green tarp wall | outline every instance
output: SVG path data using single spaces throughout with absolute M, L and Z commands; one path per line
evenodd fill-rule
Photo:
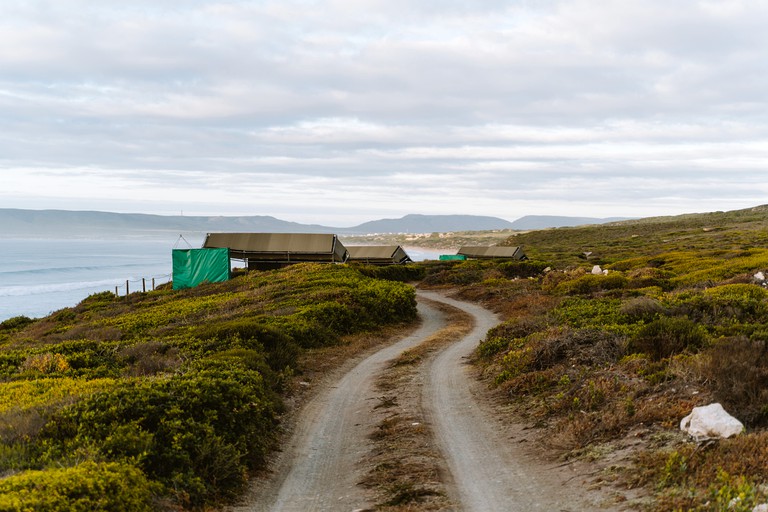
M 174 290 L 194 287 L 203 282 L 220 282 L 228 280 L 230 275 L 229 248 L 204 248 L 202 249 L 172 249 L 173 273 L 172 277 Z
M 464 255 L 440 255 L 439 257 L 439 261 L 462 261 L 466 260 L 466 256 Z

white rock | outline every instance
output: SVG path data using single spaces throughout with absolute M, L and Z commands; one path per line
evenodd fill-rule
M 752 510 L 752 512 L 768 512 L 768 504 L 758 504 L 760 505 L 756 505 Z
M 743 423 L 727 413 L 719 403 L 715 403 L 701 407 L 695 407 L 690 415 L 686 416 L 681 422 L 680 429 L 686 432 L 698 442 L 715 438 L 728 438 L 740 434 L 744 429 Z
M 594 275 L 599 275 L 603 274 L 603 272 L 600 266 L 598 265 L 594 265 L 592 271 L 590 272 Z
M 765 276 L 763 272 L 760 271 L 755 274 L 754 275 L 754 279 L 759 282 L 763 282 L 766 280 Z

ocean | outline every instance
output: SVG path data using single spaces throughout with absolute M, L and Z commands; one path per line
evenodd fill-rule
M 176 241 L 155 239 L 101 240 L 70 239 L 64 240 L 42 239 L 6 239 L 0 246 L 0 321 L 20 315 L 37 318 L 66 307 L 74 306 L 89 295 L 104 291 L 115 292 L 116 286 L 120 295 L 125 294 L 127 280 L 129 291 L 141 291 L 143 278 L 149 291 L 154 277 L 156 286 L 171 281 L 171 253 Z M 189 247 L 182 242 L 181 248 Z
M 153 277 L 157 286 L 170 281 L 172 268 L 171 252 L 175 245 L 179 248 L 200 247 L 203 240 L 188 239 L 189 245 L 172 238 L 160 240 L 152 238 L 127 240 L 45 239 L 6 239 L 0 246 L 0 321 L 21 315 L 33 318 L 43 317 L 62 308 L 74 306 L 85 298 L 94 293 L 117 290 L 120 295 L 125 295 L 127 280 L 129 292 L 141 291 L 143 278 L 147 291 L 151 290 Z M 405 247 L 412 260 L 436 259 L 441 251 Z

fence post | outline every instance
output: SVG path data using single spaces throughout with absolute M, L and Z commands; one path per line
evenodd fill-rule
M 146 293 L 146 286 L 145 279 L 146 278 L 142 277 L 142 292 Z
M 119 296 L 118 290 L 118 286 L 115 286 L 115 296 Z
M 129 282 L 130 281 L 126 280 L 126 297 L 129 293 Z
M 152 281 L 152 291 L 156 290 L 155 289 L 155 279 L 153 276 Z

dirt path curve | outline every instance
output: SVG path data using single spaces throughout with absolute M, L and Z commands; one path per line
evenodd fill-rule
M 471 374 L 467 364 L 467 359 L 489 329 L 500 322 L 496 315 L 480 306 L 447 298 L 437 293 L 419 292 L 422 297 L 449 304 L 470 313 L 475 319 L 475 328 L 463 339 L 439 353 L 428 367 L 424 369 L 427 373 L 422 399 L 422 406 L 433 429 L 437 444 L 444 455 L 453 480 L 451 486 L 457 494 L 451 498 L 467 511 L 529 511 L 533 510 L 562 511 L 594 510 L 598 506 L 588 498 L 586 490 L 569 484 L 567 472 L 531 457 L 516 440 L 511 440 L 512 433 L 500 420 L 499 414 L 481 396 L 480 384 Z
M 444 315 L 432 307 L 420 303 L 418 307 L 422 325 L 410 335 L 370 355 L 341 377 L 335 384 L 319 393 L 304 408 L 291 438 L 275 465 L 273 478 L 255 486 L 248 498 L 249 505 L 228 509 L 234 511 L 351 511 L 373 507 L 358 484 L 367 470 L 362 463 L 371 448 L 368 437 L 376 422 L 370 413 L 377 395 L 374 386 L 376 375 L 383 369 L 385 364 L 405 350 L 419 344 L 444 325 Z
M 523 449 L 516 438 L 518 433 L 502 423 L 501 416 L 488 400 L 486 391 L 470 372 L 465 360 L 491 327 L 500 321 L 494 314 L 479 306 L 447 298 L 439 293 L 419 291 L 418 297 L 445 303 L 468 312 L 475 319 L 475 327 L 469 335 L 439 352 L 418 369 L 424 387 L 415 391 L 415 397 L 421 396 L 421 405 L 426 421 L 433 429 L 436 443 L 446 462 L 445 482 L 449 497 L 460 511 L 575 511 L 600 509 L 586 498 L 586 491 L 569 480 L 568 472 L 542 462 Z M 410 335 L 368 356 L 348 370 L 340 369 L 302 409 L 289 440 L 272 468 L 270 479 L 255 483 L 248 497 L 248 505 L 230 508 L 229 512 L 262 511 L 334 511 L 349 512 L 374 508 L 374 504 L 359 484 L 370 468 L 366 461 L 371 449 L 370 433 L 376 428 L 376 415 L 371 414 L 379 394 L 375 387 L 376 376 L 384 371 L 387 363 L 405 350 L 417 346 L 446 325 L 445 315 L 422 299 L 418 306 L 423 324 Z

